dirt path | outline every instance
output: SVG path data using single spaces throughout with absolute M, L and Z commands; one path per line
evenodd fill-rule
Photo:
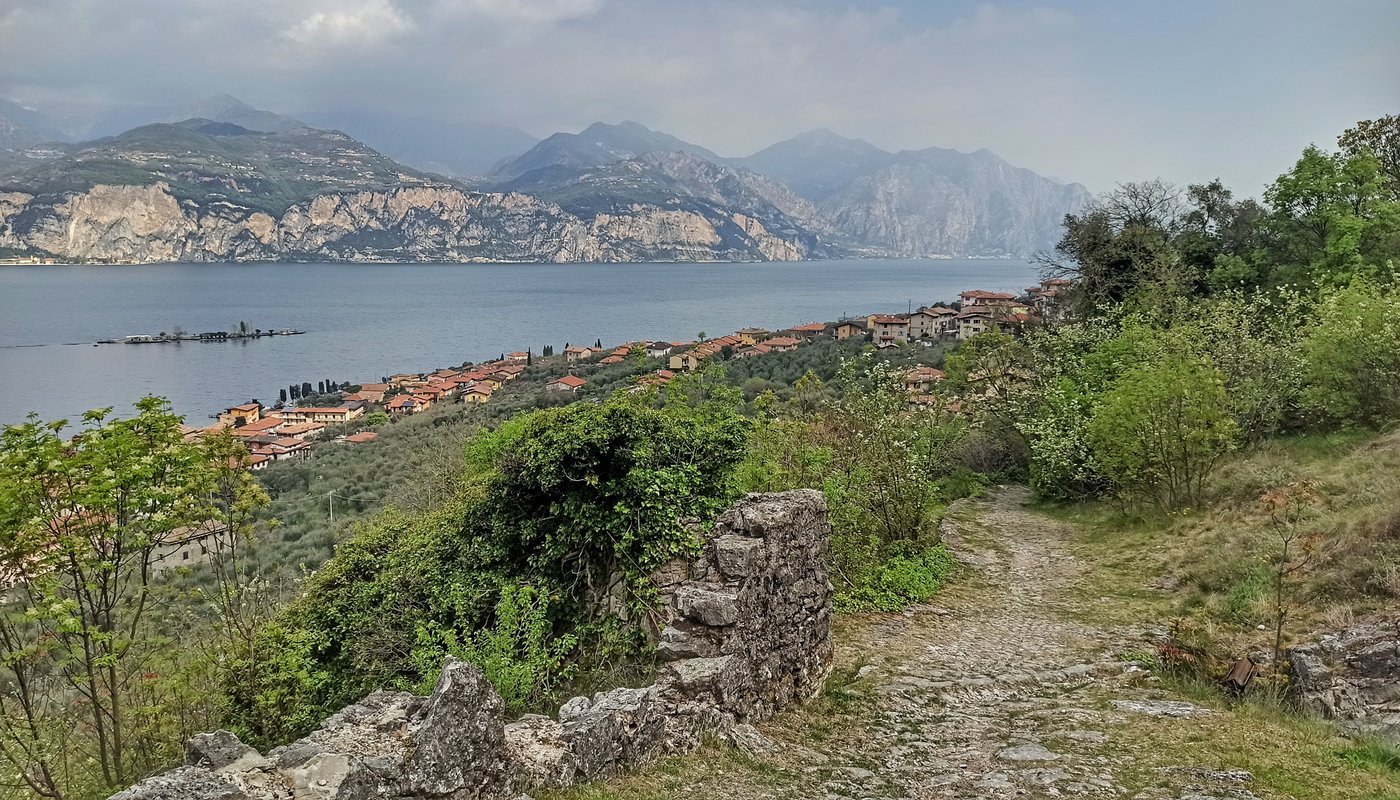
M 787 764 L 797 785 L 770 786 L 765 795 L 781 797 L 919 798 L 1092 797 L 1155 798 L 1251 798 L 1245 774 L 1186 766 L 1173 770 L 1151 769 L 1136 762 L 1125 742 L 1137 725 L 1155 724 L 1162 717 L 1204 715 L 1210 712 L 1169 697 L 1116 656 L 1144 646 L 1141 631 L 1107 630 L 1071 621 L 1069 592 L 1084 569 L 1064 547 L 1065 526 L 1024 509 L 1026 491 L 1006 487 L 984 500 L 955 510 L 945 527 L 945 538 L 975 573 L 929 604 L 848 634 L 840 660 L 849 665 L 864 663 L 850 691 L 866 691 L 873 699 L 864 730 L 845 732 L 808 745 L 782 741 L 795 731 L 766 730 L 777 744 L 770 758 Z

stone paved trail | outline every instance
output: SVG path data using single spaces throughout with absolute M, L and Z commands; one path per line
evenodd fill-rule
M 1170 772 L 1137 765 L 1120 740 L 1151 716 L 1189 716 L 1211 712 L 1171 698 L 1119 661 L 1115 654 L 1145 648 L 1141 632 L 1102 629 L 1071 621 L 1068 592 L 1084 570 L 1064 547 L 1065 526 L 1024 509 L 1025 490 L 1007 487 L 953 515 L 954 522 L 945 524 L 945 539 L 976 573 L 926 606 L 880 620 L 846 639 L 842 661 L 863 665 L 857 687 L 874 695 L 868 728 L 798 745 L 778 727 L 764 726 L 777 747 L 759 758 L 780 764 L 797 781 L 761 792 L 767 796 L 830 798 L 1002 798 L 1006 797 L 1167 798 L 1251 798 L 1248 773 L 1184 766 Z

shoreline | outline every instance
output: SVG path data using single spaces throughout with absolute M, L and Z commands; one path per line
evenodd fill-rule
M 505 265 L 518 266 L 541 265 L 558 266 L 637 265 L 782 265 L 839 261 L 896 261 L 905 262 L 984 261 L 1029 261 L 1035 256 L 995 255 L 933 255 L 914 257 L 897 257 L 881 255 L 854 255 L 848 254 L 827 258 L 733 260 L 727 259 L 687 260 L 668 259 L 613 261 L 570 261 L 475 259 L 456 261 L 406 260 L 301 260 L 263 259 L 203 261 L 98 261 L 68 262 L 64 261 L 0 262 L 0 269 L 7 267 L 97 267 L 274 265 L 292 267 L 304 265 L 387 266 L 452 266 Z

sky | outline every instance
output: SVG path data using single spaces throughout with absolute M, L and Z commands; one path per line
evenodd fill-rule
M 1393 0 L 1175 0 L 1171 3 L 1106 0 L 857 3 L 828 0 L 5 0 L 0 5 L 0 96 L 38 107 L 171 106 L 225 92 L 272 111 L 375 110 L 515 125 L 539 137 L 601 121 L 635 120 L 730 156 L 742 155 L 821 126 L 893 150 L 933 146 L 991 150 L 1018 165 L 1101 191 L 1123 181 L 1162 177 L 1181 184 L 1219 177 L 1241 194 L 1256 195 L 1311 143 L 1331 148 L 1338 133 L 1356 121 L 1400 111 L 1400 2 Z

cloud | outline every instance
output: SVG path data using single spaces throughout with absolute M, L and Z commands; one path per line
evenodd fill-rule
M 357 3 L 341 1 L 330 4 L 329 10 L 317 10 L 304 17 L 285 31 L 284 36 L 296 44 L 317 47 L 324 46 L 371 45 L 390 37 L 406 32 L 414 26 L 389 0 L 367 0 Z
M 1400 26 L 1400 3 L 1342 0 L 1321 7 L 1301 0 L 1185 0 L 1166 6 L 1086 0 L 923 3 L 919 0 L 886 0 L 878 5 L 829 0 L 259 0 L 7 0 L 0 21 L 0 94 L 33 103 L 176 104 L 222 91 L 284 114 L 331 108 L 381 109 L 452 119 L 479 119 L 521 126 L 538 135 L 631 118 L 735 156 L 817 126 L 893 148 L 986 147 L 1021 165 L 1098 188 L 1158 174 L 1182 182 L 1219 176 L 1251 193 L 1286 167 L 1309 140 L 1325 144 L 1354 120 L 1400 110 L 1400 53 L 1388 39 Z
M 506 21 L 518 21 L 539 24 L 544 24 L 588 17 L 597 12 L 602 5 L 601 0 L 445 0 L 437 4 L 435 11 L 439 17 L 476 17 Z

